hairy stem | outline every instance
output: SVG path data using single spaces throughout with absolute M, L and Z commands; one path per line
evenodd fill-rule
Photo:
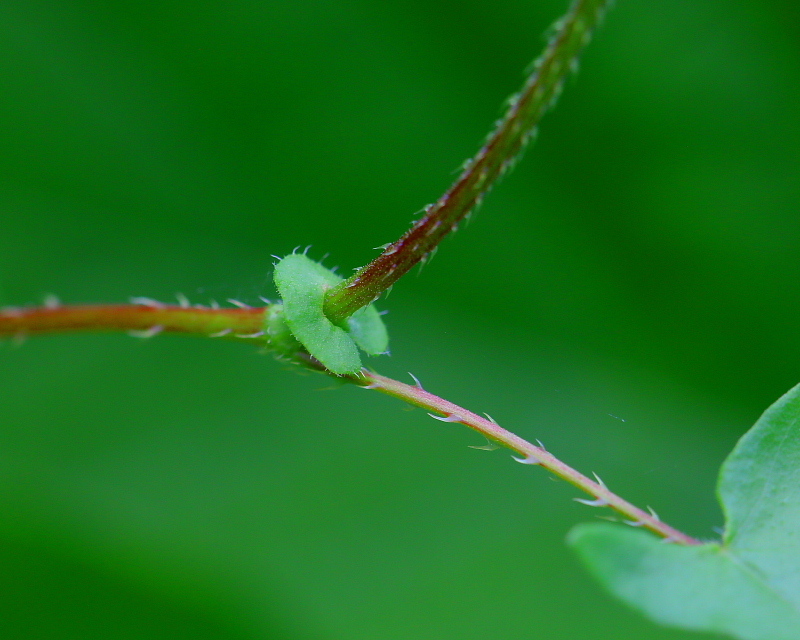
M 152 300 L 152 304 L 130 305 L 93 305 L 29 307 L 0 309 L 0 337 L 4 336 L 22 339 L 29 335 L 69 331 L 126 331 L 141 337 L 148 337 L 163 332 L 182 333 L 221 338 L 253 341 L 261 338 L 266 308 L 237 308 L 217 309 L 163 305 Z
M 323 312 L 333 323 L 339 323 L 372 301 L 416 264 L 427 259 L 443 238 L 476 207 L 500 176 L 512 166 L 532 136 L 541 117 L 557 98 L 566 77 L 576 66 L 577 58 L 611 0 L 575 0 L 567 14 L 554 26 L 554 34 L 519 93 L 510 98 L 508 110 L 476 155 L 465 163 L 464 170 L 452 186 L 433 204 L 426 207 L 425 214 L 397 241 L 386 246 L 380 256 L 327 293 Z
M 29 335 L 70 331 L 126 331 L 141 337 L 149 337 L 164 332 L 170 332 L 248 341 L 263 346 L 271 346 L 270 336 L 264 334 L 265 320 L 270 307 L 253 308 L 217 309 L 166 305 L 149 300 L 139 305 L 99 305 L 55 306 L 0 309 L 0 337 L 24 338 Z M 528 464 L 539 465 L 593 497 L 590 506 L 608 507 L 625 517 L 628 524 L 645 528 L 669 541 L 686 545 L 701 544 L 697 540 L 660 521 L 654 513 L 647 513 L 613 493 L 601 482 L 592 480 L 567 465 L 540 446 L 535 446 L 487 419 L 426 391 L 419 385 L 408 385 L 364 369 L 358 376 L 333 376 L 339 379 L 345 379 L 363 388 L 376 390 L 437 414 L 445 421 L 461 423 L 521 455 L 520 461 Z M 291 360 L 330 375 L 318 361 L 303 351 L 292 354 Z
M 504 446 L 521 455 L 520 462 L 541 466 L 560 478 L 589 494 L 594 500 L 583 502 L 589 506 L 608 507 L 624 517 L 628 524 L 645 528 L 671 542 L 686 545 L 696 545 L 702 543 L 662 522 L 654 512 L 645 512 L 610 491 L 599 479 L 592 480 L 567 465 L 540 446 L 535 446 L 503 428 L 491 420 L 482 417 L 424 390 L 418 385 L 408 385 L 363 369 L 361 377 L 351 377 L 350 381 L 366 389 L 373 389 L 403 400 L 408 403 L 439 414 L 444 421 L 460 423 L 477 431 L 490 440 Z

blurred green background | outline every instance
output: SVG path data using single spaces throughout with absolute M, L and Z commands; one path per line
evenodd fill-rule
M 482 439 L 460 426 L 444 425 L 389 398 L 291 372 L 245 345 L 166 336 L 142 342 L 123 335 L 65 335 L 0 346 L 0 637 L 10 639 L 483 639 L 487 638 L 688 639 L 702 636 L 654 627 L 599 590 L 562 543 L 571 525 L 602 515 L 570 501 L 578 492 L 498 452 L 475 451 Z M 723 520 L 713 495 L 716 472 L 727 452 L 765 407 L 800 379 L 800 179 L 800 10 L 796 3 L 767 0 L 621 0 L 606 20 L 524 162 L 493 192 L 472 222 L 443 244 L 434 262 L 398 283 L 386 301 L 394 355 L 372 363 L 383 373 L 406 379 L 409 369 L 432 391 L 482 412 L 527 438 L 540 438 L 551 451 L 693 535 L 712 539 Z M 377 255 L 371 248 L 396 239 L 421 207 L 437 198 L 482 138 L 543 44 L 543 32 L 566 8 L 565 0 L 369 0 L 81 1 L 4 0 L 0 10 L 0 304 L 35 304 L 51 292 L 67 303 L 126 301 L 130 295 L 169 300 L 182 291 L 194 302 L 274 295 L 270 257 L 302 244 L 346 272 Z

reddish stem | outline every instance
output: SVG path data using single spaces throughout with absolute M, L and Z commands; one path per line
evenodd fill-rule
M 163 332 L 192 334 L 244 340 L 258 339 L 263 327 L 266 308 L 251 308 L 217 309 L 161 305 L 157 306 L 137 305 L 78 305 L 74 306 L 7 308 L 0 310 L 0 336 L 23 338 L 29 335 L 68 331 L 126 331 L 135 332 L 143 337 Z
M 625 517 L 627 524 L 647 529 L 668 541 L 684 545 L 698 545 L 702 542 L 662 522 L 654 512 L 645 512 L 609 490 L 596 475 L 597 481 L 590 479 L 560 460 L 540 446 L 536 446 L 503 428 L 494 422 L 424 390 L 421 386 L 405 384 L 364 369 L 360 377 L 351 376 L 350 381 L 364 388 L 376 390 L 427 410 L 441 414 L 440 420 L 462 424 L 476 430 L 487 438 L 521 454 L 520 462 L 540 466 L 585 492 L 596 500 L 590 501 L 579 500 L 593 507 L 607 507 Z
M 265 314 L 270 307 L 225 309 L 191 308 L 155 303 L 151 305 L 98 305 L 7 308 L 0 310 L 0 336 L 23 338 L 28 335 L 67 331 L 130 331 L 144 338 L 162 332 L 186 333 L 207 337 L 217 337 L 269 344 L 269 336 L 264 335 Z M 701 544 L 697 540 L 660 521 L 655 514 L 645 512 L 613 493 L 601 482 L 592 480 L 565 464 L 543 448 L 533 445 L 491 421 L 426 391 L 419 386 L 408 385 L 363 369 L 360 375 L 343 377 L 354 384 L 399 398 L 411 404 L 440 414 L 445 421 L 464 424 L 523 456 L 521 461 L 541 466 L 594 497 L 593 506 L 608 507 L 625 516 L 631 524 L 648 529 L 670 541 L 687 545 Z M 294 354 L 293 359 L 317 370 L 328 373 L 318 361 L 302 351 Z
M 459 178 L 435 203 L 426 207 L 425 215 L 397 241 L 386 246 L 381 255 L 341 284 L 331 289 L 326 296 L 324 312 L 332 322 L 339 323 L 370 302 L 419 262 L 425 260 L 448 233 L 456 229 L 459 222 L 475 208 L 501 175 L 511 167 L 533 134 L 541 117 L 554 103 L 569 72 L 575 67 L 577 59 L 610 0 L 576 0 L 567 14 L 556 25 L 554 35 L 519 94 L 509 99 L 509 108 L 476 156 L 467 162 Z

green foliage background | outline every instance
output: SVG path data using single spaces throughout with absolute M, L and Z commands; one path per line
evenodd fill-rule
M 481 440 L 461 427 L 439 424 L 393 400 L 295 373 L 241 345 L 166 336 L 143 342 L 121 335 L 51 336 L 0 349 L 0 632 L 4 638 L 338 639 L 483 638 L 687 639 L 702 636 L 654 627 L 600 591 L 562 542 L 571 525 L 599 514 L 570 501 L 576 492 L 538 470 L 512 464 L 505 453 L 468 449 Z M 491 416 L 526 438 L 537 438 L 578 469 L 598 472 L 609 486 L 695 536 L 711 538 L 723 519 L 712 495 L 718 466 L 735 442 L 766 407 L 800 379 L 799 281 L 800 11 L 795 3 L 767 0 L 622 2 L 612 11 L 527 158 L 419 276 L 402 279 L 386 302 L 394 356 L 374 362 L 387 375 L 416 374 L 430 390 Z M 370 248 L 396 239 L 422 205 L 435 199 L 474 150 L 543 43 L 542 33 L 566 8 L 564 0 L 425 0 L 282 2 L 271 0 L 105 2 L 6 0 L 0 8 L 0 303 L 31 304 L 53 292 L 69 303 L 125 301 L 132 294 L 169 300 L 179 290 L 196 302 L 273 295 L 270 256 L 307 244 L 344 273 L 376 255 Z

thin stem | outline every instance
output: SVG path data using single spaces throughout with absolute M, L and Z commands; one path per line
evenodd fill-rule
M 265 319 L 270 307 L 254 308 L 216 309 L 166 305 L 152 301 L 136 305 L 105 305 L 55 306 L 0 309 L 0 337 L 24 338 L 29 335 L 70 331 L 126 331 L 143 338 L 164 332 L 191 334 L 208 337 L 240 340 L 270 346 L 270 336 L 264 334 Z M 629 524 L 643 527 L 672 542 L 687 545 L 702 543 L 660 521 L 654 513 L 647 513 L 613 493 L 601 481 L 593 481 L 559 460 L 543 448 L 535 446 L 487 419 L 426 391 L 420 386 L 408 385 L 364 369 L 359 376 L 334 376 L 351 382 L 363 388 L 376 390 L 401 399 L 410 404 L 438 413 L 444 421 L 461 423 L 521 455 L 520 462 L 541 466 L 592 496 L 596 500 L 587 502 L 590 506 L 608 507 L 626 517 Z M 293 354 L 291 359 L 308 367 L 329 374 L 320 363 L 303 351 Z
M 576 66 L 578 57 L 611 0 L 575 0 L 567 14 L 554 26 L 554 34 L 519 93 L 510 99 L 508 109 L 475 157 L 467 161 L 459 178 L 435 203 L 426 207 L 424 216 L 397 241 L 385 246 L 382 254 L 345 281 L 330 290 L 325 299 L 324 312 L 332 322 L 339 323 L 370 302 L 419 262 L 426 260 L 444 237 L 457 228 L 458 223 L 474 209 L 493 185 L 515 162 L 535 132 L 535 128 L 542 116 L 558 97 L 566 77 Z
M 350 381 L 366 389 L 373 389 L 403 400 L 408 403 L 439 414 L 444 421 L 461 423 L 479 432 L 487 438 L 516 452 L 522 456 L 517 460 L 528 464 L 539 465 L 593 497 L 593 501 L 583 501 L 591 506 L 608 507 L 625 517 L 627 524 L 645 528 L 671 542 L 686 545 L 697 545 L 701 542 L 660 521 L 654 512 L 645 512 L 613 493 L 600 481 L 590 479 L 558 459 L 542 447 L 533 445 L 491 421 L 426 391 L 419 386 L 405 384 L 363 369 L 361 377 L 351 377 Z
M 165 305 L 152 300 L 152 304 L 132 305 L 93 305 L 28 307 L 0 309 L 0 337 L 6 336 L 21 340 L 29 335 L 69 331 L 127 331 L 140 337 L 149 337 L 163 332 L 192 334 L 208 337 L 253 341 L 262 338 L 265 313 L 268 308 L 236 308 L 216 309 Z

